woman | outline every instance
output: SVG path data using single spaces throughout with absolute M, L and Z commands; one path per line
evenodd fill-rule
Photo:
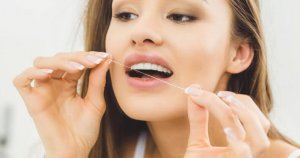
M 39 57 L 35 59 L 34 65 L 15 78 L 14 83 L 24 100 L 30 114 L 34 121 L 44 145 L 46 158 L 88 157 L 93 158 L 129 158 L 133 157 L 160 158 L 183 157 L 187 158 L 210 157 L 236 158 L 253 157 L 271 158 L 278 157 L 299 156 L 298 146 L 278 132 L 268 119 L 268 115 L 272 108 L 272 97 L 268 78 L 265 48 L 259 13 L 258 0 L 218 0 L 139 0 L 90 0 L 87 7 L 85 26 L 86 36 L 86 52 L 60 53 L 52 57 Z M 79 95 L 77 89 L 78 85 L 81 86 Z M 79 80 L 84 82 L 78 84 Z

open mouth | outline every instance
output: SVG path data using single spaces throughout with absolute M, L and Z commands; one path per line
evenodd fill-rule
M 168 78 L 172 76 L 173 74 L 173 72 L 167 68 L 157 64 L 149 63 L 138 63 L 131 66 L 126 71 L 126 72 L 129 77 L 146 79 L 149 78 L 155 77 L 156 78 Z

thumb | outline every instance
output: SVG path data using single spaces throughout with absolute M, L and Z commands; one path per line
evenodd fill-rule
M 210 146 L 209 138 L 208 133 L 208 119 L 209 115 L 208 110 L 203 107 L 200 105 L 195 104 L 195 102 L 193 102 L 191 98 L 188 98 L 188 116 L 190 127 L 190 134 L 188 142 L 188 148 L 192 148 L 196 147 L 197 148 L 201 148 Z M 197 93 L 201 91 L 199 88 L 201 86 L 196 85 L 192 85 L 185 90 L 185 93 L 191 95 L 197 95 Z
M 104 98 L 104 90 L 106 82 L 106 75 L 109 68 L 109 66 L 111 62 L 111 57 L 106 56 L 102 62 L 94 68 L 91 71 L 89 77 L 89 81 L 87 94 L 85 99 L 101 110 L 103 110 Z

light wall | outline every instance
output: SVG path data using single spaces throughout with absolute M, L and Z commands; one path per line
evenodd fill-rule
M 49 56 L 59 52 L 66 52 L 76 50 L 83 50 L 82 43 L 82 34 L 80 24 L 84 0 L 12 0 L 6 1 L 0 0 L 0 105 L 0 109 L 8 105 L 12 110 L 13 114 L 11 122 L 10 142 L 7 147 L 7 154 L 12 158 L 27 157 L 33 146 L 39 139 L 33 123 L 27 112 L 22 100 L 13 86 L 12 81 L 14 77 L 27 67 L 32 66 L 33 59 L 37 56 Z M 287 0 L 283 1 L 275 0 L 262 1 L 262 15 L 266 34 L 269 62 L 270 76 L 274 92 L 275 108 L 272 114 L 272 118 L 276 125 L 286 134 L 300 143 L 300 119 L 299 115 L 300 111 L 299 91 L 300 85 L 300 49 L 299 45 L 300 41 L 300 8 L 300 1 L 294 0 Z

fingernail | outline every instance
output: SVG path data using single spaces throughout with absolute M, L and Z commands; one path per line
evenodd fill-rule
M 184 90 L 184 93 L 189 95 L 196 96 L 200 96 L 203 91 L 201 90 L 199 85 L 192 85 L 188 87 Z
M 53 73 L 54 70 L 50 69 L 41 69 L 39 70 L 45 73 L 49 74 Z
M 94 63 L 97 64 L 99 64 L 102 60 L 103 62 L 103 58 L 95 55 L 89 55 L 85 58 L 87 58 L 88 61 L 89 59 L 89 61 Z
M 238 140 L 237 136 L 236 136 L 231 128 L 224 128 L 224 132 L 226 135 L 228 141 L 230 142 L 234 142 Z
M 234 93 L 225 91 L 220 91 L 217 93 L 217 97 L 218 96 L 228 102 L 234 104 L 232 105 L 237 105 L 238 107 L 239 104 L 234 95 Z
M 241 105 L 239 101 L 233 96 L 229 96 L 225 98 L 226 101 L 237 107 L 239 107 Z
M 70 62 L 71 63 L 69 63 L 71 67 L 72 65 L 72 67 L 77 69 L 82 70 L 85 68 L 84 66 L 78 63 L 74 62 Z
M 224 91 L 219 91 L 217 94 L 217 96 L 224 98 L 234 95 L 233 94 L 232 92 Z
M 99 57 L 104 58 L 108 57 L 110 55 L 107 53 L 99 52 L 95 52 L 95 56 Z

